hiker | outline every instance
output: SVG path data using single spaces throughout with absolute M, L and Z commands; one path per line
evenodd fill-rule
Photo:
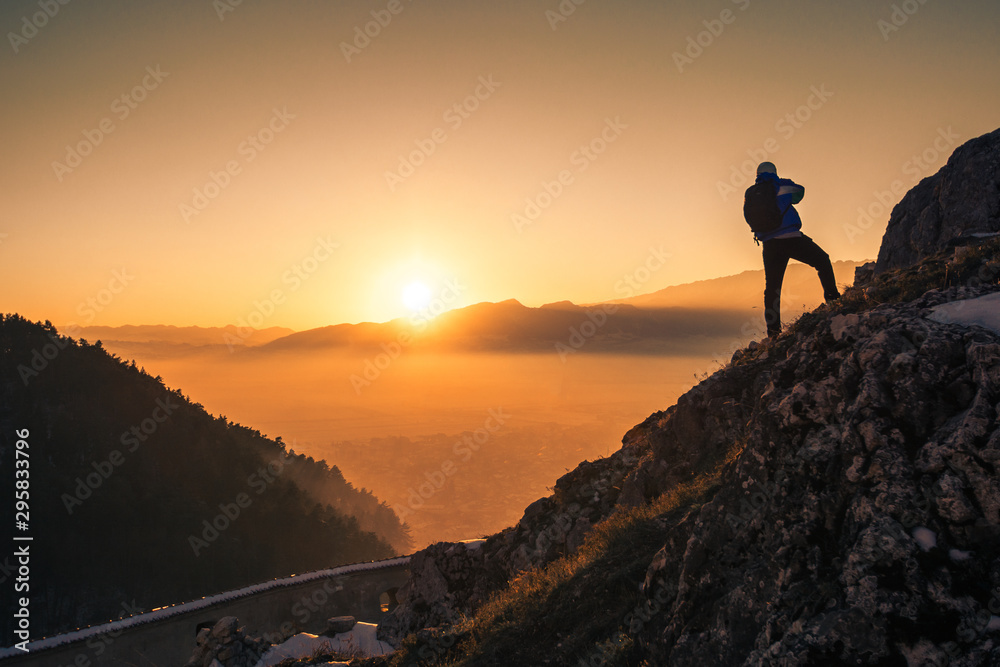
M 829 302 L 840 297 L 829 255 L 810 238 L 801 232 L 802 221 L 793 206 L 804 198 L 804 188 L 791 180 L 779 178 L 773 162 L 763 162 L 758 166 L 755 185 L 748 188 L 744 205 L 744 213 L 758 243 L 763 243 L 763 261 L 765 274 L 764 315 L 769 339 L 781 331 L 780 296 L 783 279 L 789 259 L 795 259 L 817 270 L 824 292 L 824 299 Z

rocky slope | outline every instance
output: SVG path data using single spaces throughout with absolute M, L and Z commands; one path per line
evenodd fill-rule
M 1000 533 L 1000 488 L 994 466 L 1000 458 L 997 412 L 1000 399 L 1000 340 L 995 334 L 927 321 L 926 308 L 961 295 L 962 289 L 928 295 L 915 302 L 824 320 L 789 344 L 732 367 L 702 387 L 699 405 L 726 402 L 733 406 L 736 439 L 746 443 L 714 498 L 673 523 L 670 540 L 652 561 L 643 584 L 643 594 L 664 604 L 662 616 L 645 633 L 649 654 L 675 664 L 704 664 L 714 659 L 723 664 L 874 664 L 948 662 L 949 651 L 970 664 L 988 664 L 988 656 L 999 657 L 992 614 L 1000 573 L 995 567 Z M 668 430 L 676 411 L 648 424 L 651 435 L 662 436 L 649 461 L 662 460 L 676 449 Z M 705 429 L 699 442 L 727 437 L 718 426 Z
M 961 146 L 940 173 L 918 185 L 893 211 L 876 270 L 835 304 L 807 315 L 778 340 L 741 350 L 726 367 L 626 434 L 622 448 L 608 459 L 585 463 L 558 481 L 553 494 L 530 505 L 519 524 L 476 545 L 438 544 L 414 556 L 411 581 L 399 594 L 402 604 L 380 626 L 381 635 L 402 647 L 387 664 L 856 665 L 1000 665 L 1000 335 L 985 329 L 929 319 L 933 307 L 1000 291 L 1000 241 L 977 236 L 1000 229 L 1000 130 Z
M 486 596 L 524 568 L 549 566 L 578 549 L 594 524 L 637 506 L 649 505 L 677 486 L 694 481 L 725 460 L 717 482 L 701 497 L 657 515 L 661 544 L 636 584 L 634 612 L 616 619 L 606 641 L 630 646 L 618 656 L 621 664 L 703 665 L 708 664 L 993 664 L 1000 654 L 1000 554 L 1000 429 L 1000 336 L 986 330 L 930 321 L 927 316 L 934 305 L 998 290 L 992 285 L 932 290 L 917 300 L 854 313 L 817 315 L 771 346 L 751 348 L 665 411 L 653 415 L 626 435 L 622 450 L 609 459 L 585 464 L 559 481 L 554 495 L 530 506 L 519 525 L 475 547 L 439 544 L 414 557 L 412 583 L 402 593 L 404 604 L 382 625 L 384 637 L 395 640 L 428 626 L 452 627 L 454 647 L 442 652 L 463 664 L 490 664 L 480 652 L 473 615 Z M 597 654 L 592 650 L 562 651 L 553 644 L 547 658 L 529 664 L 572 664 Z M 573 635 L 557 618 L 536 619 L 551 637 Z M 426 633 L 407 652 L 411 659 L 431 643 L 437 656 L 442 643 Z
M 875 269 L 877 274 L 891 269 L 907 267 L 932 254 L 953 239 L 975 234 L 1000 232 L 1000 129 L 967 142 L 959 147 L 940 171 L 922 181 L 905 195 L 892 212 L 882 242 Z

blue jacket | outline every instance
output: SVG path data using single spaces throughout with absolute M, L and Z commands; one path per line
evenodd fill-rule
M 799 185 L 788 179 L 779 178 L 776 174 L 766 172 L 757 175 L 756 182 L 758 183 L 765 179 L 772 180 L 778 188 L 778 195 L 777 199 L 780 210 L 785 211 L 781 226 L 776 230 L 759 237 L 759 241 L 765 241 L 794 232 L 800 232 L 802 224 L 800 217 L 793 205 L 798 203 L 804 198 L 804 187 Z

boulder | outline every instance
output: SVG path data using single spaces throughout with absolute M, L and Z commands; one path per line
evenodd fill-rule
M 924 179 L 905 195 L 892 211 L 883 239 L 874 271 L 875 275 L 894 269 L 908 267 L 922 259 L 938 252 L 957 239 L 973 236 L 1000 233 L 1000 129 L 962 144 L 937 173 Z
M 351 631 L 357 622 L 354 616 L 336 616 L 328 619 L 326 629 L 324 634 L 330 636 Z
M 235 617 L 230 616 L 219 619 L 211 629 L 203 628 L 198 632 L 195 649 L 185 667 L 253 667 L 270 647 L 270 643 L 263 640 L 246 636 L 244 629 L 239 627 L 239 620 Z

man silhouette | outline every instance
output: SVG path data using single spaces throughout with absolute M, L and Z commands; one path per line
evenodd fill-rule
M 756 181 L 771 180 L 776 185 L 778 205 L 783 214 L 781 225 L 774 231 L 757 236 L 763 247 L 763 261 L 765 273 L 764 313 L 768 337 L 776 336 L 781 331 L 780 304 L 780 294 L 784 276 L 789 259 L 795 259 L 816 269 L 823 288 L 825 301 L 829 302 L 840 297 L 829 255 L 810 238 L 801 232 L 802 222 L 794 206 L 804 198 L 804 188 L 791 180 L 779 178 L 774 163 L 764 161 L 758 166 Z

